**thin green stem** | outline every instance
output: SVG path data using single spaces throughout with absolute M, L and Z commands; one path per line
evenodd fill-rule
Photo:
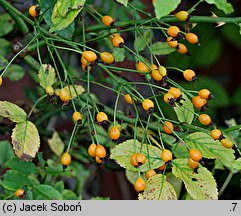
M 187 11 L 189 13 L 187 14 L 191 14 L 194 10 L 195 12 L 196 7 L 202 2 L 204 1 L 202 0 L 200 0 L 195 4 Z
M 219 192 L 219 197 L 220 197 L 228 185 L 232 178 L 234 174 L 232 171 L 230 171 L 226 179 L 221 188 Z
M 32 37 L 32 40 L 21 50 L 12 58 L 3 71 L 1 75 L 3 76 L 5 74 L 9 67 L 16 58 L 23 52 L 24 52 L 31 43 L 36 40 L 36 38 L 40 35 L 36 35 L 33 39 Z
M 114 120 L 113 124 L 116 125 L 116 121 L 117 109 L 118 103 L 121 93 L 123 86 L 121 85 L 118 91 L 115 103 L 114 110 Z
M 235 130 L 239 130 L 240 132 L 241 128 L 241 124 L 235 126 L 233 126 L 229 128 L 223 130 L 223 132 L 226 132 L 227 133 Z
M 163 149 L 163 148 L 155 139 L 150 133 L 148 136 L 151 141 L 161 149 Z
M 51 43 L 50 45 L 46 39 L 47 48 L 49 53 L 54 65 L 55 71 L 56 69 L 57 74 L 60 84 L 61 88 L 63 88 L 63 85 L 62 80 L 58 69 L 54 56 L 53 58 L 53 54 L 51 50 L 50 49 Z
M 31 115 L 38 103 L 48 96 L 46 93 L 45 95 L 41 96 L 35 103 L 31 109 L 29 113 L 27 118 L 29 119 Z
M 78 123 L 76 122 L 74 126 L 74 128 L 71 135 L 68 145 L 66 152 L 69 152 L 70 148 L 75 136 L 77 131 L 79 127 Z

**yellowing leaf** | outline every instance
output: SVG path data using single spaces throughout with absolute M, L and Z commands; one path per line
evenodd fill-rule
M 45 89 L 48 86 L 52 86 L 55 82 L 55 76 L 56 78 L 55 70 L 51 65 L 47 64 L 42 64 L 40 67 L 39 73 L 38 74 L 40 86 Z
M 65 145 L 64 143 L 59 136 L 58 132 L 55 131 L 53 134 L 52 138 L 50 139 L 48 139 L 48 143 L 52 151 L 58 156 L 59 156 L 63 153 Z
M 183 99 L 184 97 L 184 101 L 182 101 L 182 103 L 183 105 L 181 106 L 177 104 L 176 103 L 176 107 L 174 107 L 174 112 L 175 110 L 178 119 L 181 123 L 185 122 L 186 123 L 191 124 L 193 120 L 194 116 L 194 110 L 193 105 L 189 98 L 183 93 L 182 94 Z
M 193 199 L 198 200 L 214 200 L 218 199 L 218 195 L 217 186 L 216 182 L 211 172 L 206 169 L 206 168 L 201 166 L 197 169 L 197 173 L 191 168 L 189 167 L 188 163 L 188 159 L 176 159 L 172 161 L 173 165 L 172 172 L 177 178 L 181 178 L 183 181 L 185 185 L 186 189 Z
M 27 115 L 24 110 L 15 104 L 14 104 L 10 102 L 4 101 L 0 101 L 0 116 L 7 118 L 12 121 L 18 123 L 26 121 L 27 117 Z
M 14 129 L 13 130 L 11 138 L 12 138 L 12 142 L 13 148 L 17 157 L 20 159 L 24 161 L 30 161 L 35 157 L 40 145 L 40 140 L 38 131 L 36 127 L 33 123 L 29 121 L 26 121 L 21 123 L 17 123 Z
M 119 144 L 111 150 L 111 153 L 110 158 L 116 160 L 117 163 L 128 170 L 132 171 L 137 172 L 137 168 L 134 167 L 130 162 L 131 155 L 135 152 L 139 153 L 141 148 L 141 143 L 137 140 L 128 140 L 124 142 Z M 162 151 L 158 148 L 150 145 L 144 144 L 143 144 L 141 152 L 145 155 L 147 159 L 146 163 L 140 166 L 139 169 L 142 173 L 150 169 L 149 166 L 149 161 L 147 160 L 150 160 L 150 165 L 151 169 L 154 169 L 159 167 L 163 165 L 164 162 L 161 160 L 161 156 L 160 156 Z M 148 149 L 149 151 L 149 155 L 150 157 L 148 159 Z
M 224 165 L 227 167 L 230 167 L 232 163 L 235 159 L 234 152 L 234 150 L 223 147 L 219 141 L 214 141 L 211 137 L 210 135 L 200 132 L 196 132 L 189 135 L 184 139 L 187 144 L 192 148 L 194 148 L 200 150 L 204 158 L 213 159 L 219 159 L 222 163 Z
M 57 1 L 54 7 L 51 18 L 52 23 L 52 27 L 50 28 L 50 32 L 61 30 L 67 27 L 71 24 L 82 9 L 85 2 L 85 0 L 57 0 Z
M 70 85 L 63 88 L 66 89 L 69 93 L 72 99 L 76 98 L 78 96 L 76 95 L 81 95 L 85 90 L 82 86 L 78 85 L 73 85 L 75 86 Z
M 138 199 L 141 200 L 177 200 L 177 198 L 175 190 L 173 186 L 166 180 L 166 176 L 161 174 L 157 174 L 148 179 L 147 186 L 143 193 L 144 194 L 139 194 Z

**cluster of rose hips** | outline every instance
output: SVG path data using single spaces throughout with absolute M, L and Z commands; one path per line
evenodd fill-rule
M 199 42 L 196 34 L 190 32 L 188 27 L 184 35 L 177 26 L 170 26 L 167 30 L 168 37 L 167 39 L 167 43 L 171 48 L 176 48 L 179 53 L 184 54 L 189 54 L 186 46 L 178 41 L 185 38 L 190 44 L 198 44 Z M 153 79 L 157 82 L 161 82 L 164 87 L 167 79 L 167 71 L 165 67 L 161 65 L 158 67 L 154 64 L 149 65 L 145 62 L 139 61 L 136 65 L 136 69 L 140 75 L 150 74 Z M 203 89 L 198 92 L 198 95 L 192 98 L 192 102 L 194 106 L 201 111 L 207 110 L 207 100 L 214 99 L 210 92 L 208 89 Z M 164 95 L 164 101 L 174 108 L 176 102 L 181 105 L 181 100 L 183 100 L 181 90 L 175 87 L 170 87 Z M 89 50 L 82 52 L 81 62 L 83 71 L 90 70 L 97 62 L 98 57 L 94 51 Z M 105 147 L 99 144 L 92 143 L 88 148 L 88 154 L 98 163 L 102 163 L 104 158 L 106 157 L 106 151 Z M 189 156 L 188 163 L 191 168 L 195 170 L 198 166 L 201 159 L 202 161 L 202 155 L 200 151 L 196 149 L 189 149 Z M 225 138 L 220 130 L 215 129 L 211 131 L 211 137 L 215 140 L 219 140 L 224 147 L 228 148 L 232 148 L 234 145 L 229 139 Z M 130 159 L 130 163 L 137 168 L 146 163 L 146 156 L 141 152 L 133 152 Z M 173 156 L 171 151 L 167 149 L 163 149 L 160 156 L 164 164 L 156 170 L 161 171 L 165 170 L 167 164 L 172 160 Z M 117 33 L 109 36 L 113 46 L 120 48 L 124 45 L 124 39 Z M 150 116 L 154 110 L 154 102 L 150 99 L 144 99 L 142 102 L 142 107 Z M 121 134 L 120 126 L 115 125 L 110 127 L 109 131 L 109 135 L 112 140 L 118 140 Z M 112 54 L 108 52 L 101 52 L 100 57 L 101 61 L 106 64 L 112 64 L 115 60 Z M 63 87 L 59 92 L 55 93 L 65 103 L 69 103 L 71 97 L 68 91 Z M 144 178 L 138 177 L 135 183 L 135 188 L 137 192 L 145 191 L 146 185 Z M 183 70 L 183 77 L 188 81 L 195 81 L 197 78 L 194 71 L 190 69 Z M 207 126 L 213 124 L 209 115 L 205 114 L 200 114 L 198 117 L 199 122 L 203 125 Z M 108 121 L 108 117 L 106 113 L 102 112 L 98 112 L 96 116 L 96 121 L 100 124 L 106 124 Z M 71 164 L 71 155 L 66 151 L 61 157 L 61 162 L 64 168 Z M 163 125 L 163 131 L 168 134 L 172 134 L 174 130 L 173 124 L 166 120 Z M 188 22 L 189 18 L 189 14 L 185 11 L 181 11 L 176 14 L 177 19 Z M 107 15 L 102 17 L 102 23 L 107 26 L 113 26 L 114 22 L 113 18 Z M 72 116 L 73 121 L 76 123 L 81 123 L 82 119 L 81 112 L 75 111 Z M 125 94 L 124 99 L 129 105 L 137 102 L 136 98 L 129 94 Z M 39 13 L 38 6 L 34 6 L 30 7 L 29 12 L 32 17 L 36 17 Z M 155 170 L 151 169 L 145 173 L 147 179 L 156 174 Z M 51 95 L 55 92 L 52 87 L 48 86 L 45 90 L 47 94 Z M 15 194 L 19 198 L 25 191 L 16 191 Z M 2 78 L 0 75 L 0 86 L 2 83 Z

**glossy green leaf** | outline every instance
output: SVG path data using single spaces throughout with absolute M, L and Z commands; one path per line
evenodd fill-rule
M 112 54 L 114 56 L 115 60 L 115 62 L 123 62 L 125 58 L 125 49 L 123 48 L 114 48 Z
M 182 103 L 183 105 L 181 106 L 177 104 L 176 105 L 174 108 L 174 110 L 176 113 L 178 119 L 181 123 L 185 123 L 183 122 L 190 124 L 192 123 L 194 116 L 194 108 L 192 103 L 190 99 L 183 93 L 182 94 L 183 99 L 184 97 L 184 101 L 182 101 Z
M 35 173 L 38 171 L 37 167 L 31 162 L 20 161 L 18 158 L 14 157 L 14 158 L 8 161 L 5 166 L 6 167 L 16 171 L 18 171 L 24 174 L 28 174 Z
M 181 140 L 180 142 L 173 146 L 172 148 L 172 152 L 176 158 L 185 158 L 189 157 L 188 149 L 187 148 Z
M 23 67 L 20 66 L 16 64 L 11 64 L 13 65 L 9 65 L 11 66 L 9 67 L 5 76 L 6 77 L 13 81 L 17 81 L 21 80 L 24 76 L 25 72 L 23 68 Z
M 154 6 L 156 17 L 159 19 L 164 16 L 171 14 L 169 13 L 171 12 L 177 8 L 177 7 L 181 2 L 181 0 L 167 0 L 169 1 L 163 0 L 155 0 L 154 2 Z
M 110 158 L 115 160 L 118 164 L 128 170 L 137 172 L 137 169 L 130 162 L 131 155 L 135 152 L 140 152 L 141 144 L 138 140 L 128 140 L 124 142 L 119 144 L 112 149 L 111 152 Z M 148 160 L 151 160 L 150 161 L 150 165 L 151 169 L 154 169 L 159 167 L 163 165 L 164 162 L 161 160 L 161 156 L 160 156 L 162 151 L 158 148 L 150 145 L 144 144 L 143 143 L 142 149 L 142 153 L 146 156 L 147 160 L 146 163 L 139 167 L 140 172 L 144 172 L 150 169 L 148 164 L 149 164 Z M 149 151 L 149 159 L 148 158 L 148 149 Z
M 73 191 L 65 189 L 66 190 L 63 190 L 61 194 L 62 194 L 63 200 L 79 200 L 79 198 L 77 196 Z
M 139 177 L 138 172 L 128 171 L 130 170 L 125 170 L 125 174 L 128 181 L 134 186 L 135 184 L 136 179 Z M 141 179 L 142 177 L 145 181 L 146 179 L 145 173 L 141 173 Z
M 48 143 L 52 151 L 58 156 L 59 156 L 63 153 L 65 145 L 63 141 L 61 139 L 58 133 L 58 132 L 55 131 L 53 134 L 52 138 L 50 139 L 48 139 Z
M 85 0 L 57 0 L 57 1 L 52 12 L 51 21 L 52 21 L 52 25 L 50 29 L 50 32 L 58 31 L 63 29 L 67 27 L 71 24 L 82 9 L 85 2 Z
M 153 53 L 153 54 L 158 55 L 167 55 L 177 50 L 175 48 L 171 48 L 166 42 L 156 42 L 152 44 L 151 45 L 150 47 Z
M 117 0 L 117 2 L 118 2 L 126 6 L 127 6 L 128 2 L 128 0 Z
M 186 189 L 193 199 L 198 200 L 217 200 L 218 198 L 218 194 L 217 185 L 215 180 L 211 172 L 206 169 L 206 168 L 201 166 L 197 169 L 197 173 L 191 168 L 189 167 L 188 163 L 188 159 L 176 159 L 172 161 L 173 166 L 172 171 L 172 172 L 176 177 L 182 179 L 185 185 Z
M 87 168 L 82 164 L 78 162 L 73 161 L 73 163 L 71 163 L 72 170 L 71 170 L 73 174 L 76 178 L 76 182 L 78 185 L 77 191 L 76 192 L 77 194 L 81 194 L 83 191 L 86 183 L 91 174 L 90 170 Z
M 0 37 L 9 33 L 14 29 L 14 22 L 13 20 L 8 13 L 3 13 L 5 14 L 0 15 L 0 27 L 1 25 L 0 32 Z
M 15 104 L 14 104 L 10 102 L 4 101 L 0 101 L 0 116 L 7 118 L 12 121 L 18 123 L 20 123 L 26 121 L 27 117 L 27 115 L 24 110 Z
M 27 185 L 31 185 L 31 183 L 29 179 L 26 176 L 19 172 L 13 170 L 9 170 L 3 175 L 3 179 L 4 180 L 0 181 L 0 185 L 2 185 L 5 189 L 9 190 L 14 191 Z
M 175 190 L 173 186 L 166 180 L 166 176 L 161 174 L 157 174 L 148 179 L 147 187 L 142 194 L 139 194 L 138 199 L 141 200 L 177 200 L 177 198 Z
M 64 189 L 64 183 L 61 179 L 61 181 L 56 182 L 54 186 L 54 188 L 60 192 L 61 193 Z
M 6 67 L 8 63 L 7 59 L 5 59 L 1 54 L 0 57 L 0 70 L 6 69 L 4 68 Z
M 142 35 L 135 38 L 134 43 L 134 48 L 137 52 L 141 52 L 142 51 L 146 48 L 147 44 L 149 44 L 151 42 L 152 38 L 152 31 L 148 30 L 144 31 L 144 33 L 141 33 Z
M 192 60 L 195 58 L 195 62 L 194 63 L 199 66 L 204 68 L 209 66 L 215 63 L 219 58 L 222 52 L 222 42 L 220 38 L 215 35 L 213 38 L 209 38 L 208 42 L 206 39 L 205 42 L 202 44 L 201 45 L 199 49 L 198 47 L 197 53 L 193 48 L 192 50 L 194 51 L 189 51 L 196 57 L 191 58 Z M 209 56 L 209 58 L 207 58 L 206 54 L 210 52 L 211 50 L 212 52 Z M 199 57 L 198 59 L 197 57 L 198 55 Z
M 172 143 L 176 142 L 176 137 L 163 133 L 161 133 L 162 138 L 163 142 L 169 145 L 174 144 Z
M 227 2 L 227 0 L 205 0 L 207 3 L 211 4 L 215 4 L 218 9 L 222 10 L 225 14 L 229 14 L 233 12 L 234 12 L 233 7 L 230 3 Z
M 21 123 L 17 123 L 13 131 L 11 138 L 12 138 L 12 142 L 13 148 L 17 157 L 24 161 L 31 161 L 36 155 L 40 146 L 40 139 L 38 131 L 36 127 L 33 123 L 29 121 L 26 121 Z
M 24 199 L 27 200 L 33 200 L 33 195 L 31 189 L 27 188 L 25 191 L 25 195 Z
M 170 172 L 169 171 L 166 175 L 166 179 L 168 183 L 169 182 L 172 185 L 175 190 L 177 196 L 177 200 L 178 199 L 181 193 L 183 183 L 182 180 L 176 177 Z
M 59 200 L 63 199 L 63 198 L 59 191 L 49 185 L 46 185 L 42 184 L 40 185 L 34 185 L 33 190 L 34 190 L 36 194 L 38 194 L 46 200 Z
M 6 162 L 10 160 L 14 157 L 14 153 L 10 143 L 8 140 L 3 140 L 5 141 L 0 141 L 0 166 L 3 166 Z
M 219 159 L 225 166 L 230 167 L 230 164 L 234 161 L 235 157 L 234 154 L 234 150 L 223 147 L 219 141 L 214 141 L 210 135 L 200 132 L 195 132 L 185 137 L 184 140 L 190 147 L 190 148 L 194 148 L 199 150 L 202 154 L 204 158 L 213 159 Z
M 241 49 L 241 23 L 238 24 L 240 25 L 228 24 L 227 24 L 223 26 L 220 29 L 221 34 L 222 32 L 222 36 L 224 36 L 225 40 L 226 40 L 234 46 L 239 49 Z M 232 32 L 232 34 L 229 33 Z
M 56 0 L 39 0 L 39 5 L 42 11 L 43 10 L 45 12 L 43 16 L 44 20 L 47 24 L 49 26 L 53 25 L 52 24 L 51 19 L 52 12 L 55 5 L 54 2 L 55 4 Z
M 5 57 L 12 51 L 11 48 L 11 43 L 5 39 L 4 38 L 0 38 L 0 56 L 4 56 Z
M 40 67 L 38 75 L 39 79 L 40 86 L 45 89 L 47 86 L 51 86 L 55 83 L 56 79 L 56 75 L 55 70 L 51 65 L 47 64 L 42 64 Z

